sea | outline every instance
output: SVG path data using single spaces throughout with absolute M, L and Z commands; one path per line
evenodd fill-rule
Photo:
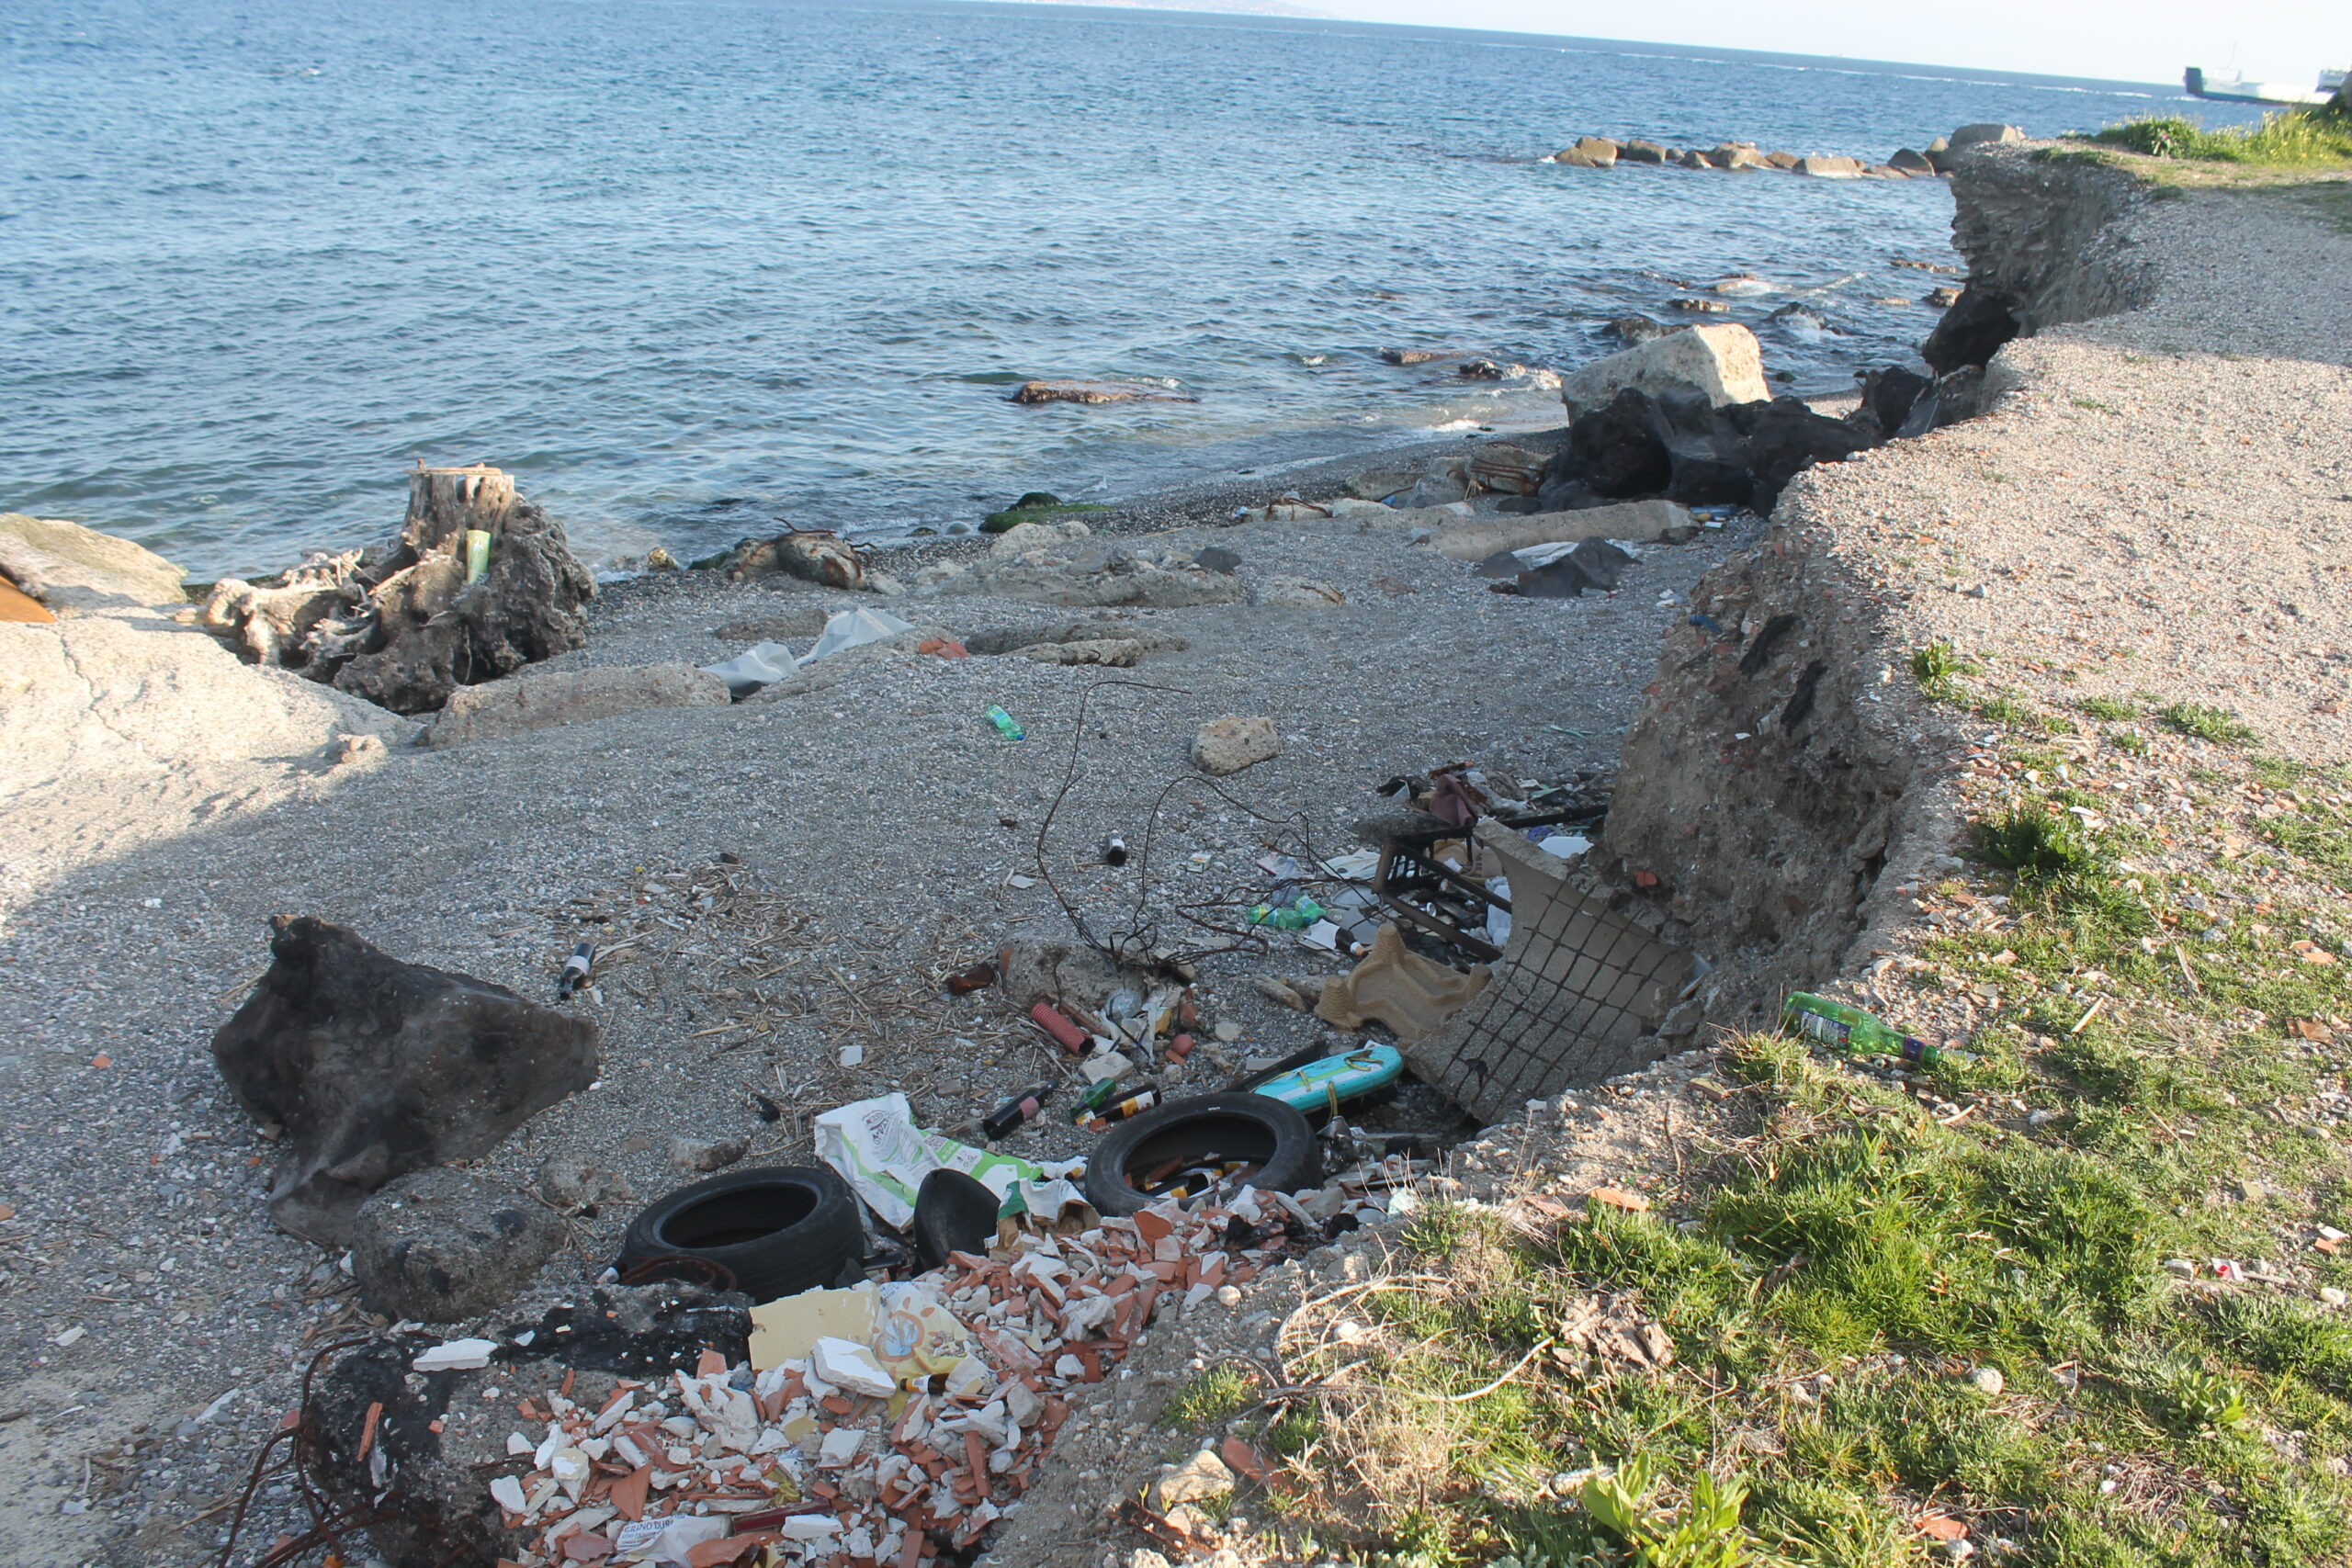
M 1953 264 L 1946 184 L 1638 168 L 1585 171 L 1539 161 L 1584 133 L 1883 158 L 1970 121 L 2009 121 L 2038 136 L 2180 107 L 2177 90 L 1623 43 L 1256 17 L 929 0 L 13 0 L 0 10 L 0 505 L 136 537 L 206 580 L 384 537 L 399 523 L 410 466 L 487 461 L 511 470 L 599 565 L 662 547 L 686 559 L 784 523 L 883 536 L 959 529 L 1032 490 L 1094 502 L 1453 433 L 1557 424 L 1551 371 L 1611 352 L 1611 317 L 1745 321 L 1790 392 L 1850 390 L 1857 369 L 1906 358 L 1936 318 L 1921 297 L 1950 277 L 1898 263 Z M 1172 398 L 1112 406 L 1016 406 L 1007 392 L 1030 378 L 1141 381 Z M 1515 371 L 1496 381 L 1382 358 L 1397 349 L 1483 356 Z M 1724 302 L 1729 315 L 1686 316 L 1675 299 Z

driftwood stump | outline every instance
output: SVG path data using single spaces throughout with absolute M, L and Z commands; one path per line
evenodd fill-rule
M 199 621 L 259 661 L 288 667 L 397 712 L 410 715 L 438 709 L 457 686 L 493 680 L 526 664 L 582 645 L 587 636 L 582 604 L 595 592 L 593 577 L 570 551 L 560 525 L 518 494 L 512 476 L 488 465 L 434 468 L 420 464 L 411 474 L 408 511 L 398 533 L 387 547 L 316 558 L 268 583 L 224 580 L 215 587 Z M 466 534 L 476 529 L 490 536 L 479 578 L 468 581 Z
M 408 511 L 399 536 L 400 543 L 419 557 L 459 540 L 468 529 L 481 529 L 495 536 L 518 501 L 514 477 L 500 469 L 482 464 L 455 468 L 426 468 L 421 459 L 411 476 Z

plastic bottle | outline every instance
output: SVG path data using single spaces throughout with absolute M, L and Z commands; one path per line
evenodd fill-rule
M 1270 926 L 1274 929 L 1288 931 L 1302 931 L 1324 918 L 1325 910 L 1310 897 L 1301 897 L 1293 904 L 1278 908 L 1265 903 L 1250 909 L 1247 919 L 1250 924 Z
M 1025 734 L 1018 723 L 1001 706 L 993 705 L 987 709 L 987 716 L 1002 736 L 1009 739 L 1021 740 L 1025 739 Z
M 1783 1025 L 1834 1050 L 1861 1054 L 1886 1054 L 1932 1066 L 1946 1061 L 1966 1064 L 1977 1059 L 1972 1054 L 1939 1047 L 1905 1034 L 1866 1011 L 1810 993 L 1792 993 L 1783 1005 Z
M 986 1136 L 992 1141 L 1003 1138 L 1039 1114 L 1053 1088 L 1051 1084 L 1042 1084 L 1006 1101 L 983 1120 L 981 1126 Z

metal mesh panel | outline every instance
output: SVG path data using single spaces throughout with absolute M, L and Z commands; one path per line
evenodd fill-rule
M 1693 958 L 1686 950 L 1665 943 L 1566 883 L 1562 863 L 1507 829 L 1482 823 L 1477 838 L 1503 860 L 1511 901 L 1511 933 L 1492 983 L 1438 1032 L 1404 1052 L 1419 1076 L 1442 1086 L 1457 1103 L 1487 1121 L 1516 1113 L 1524 1102 L 1633 1070 L 1668 1052 L 1655 1030 L 1692 975 Z

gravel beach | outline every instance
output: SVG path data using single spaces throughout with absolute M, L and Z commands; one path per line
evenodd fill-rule
M 1759 537 L 1754 525 L 1649 550 L 1615 593 L 1553 603 L 1491 594 L 1470 569 L 1362 518 L 1213 525 L 1265 488 L 1216 484 L 1121 519 L 1154 545 L 1235 549 L 1249 589 L 1288 575 L 1331 585 L 1345 604 L 1102 612 L 1185 642 L 1128 671 L 1056 668 L 1012 657 L 857 657 L 807 692 L 719 707 L 664 709 L 437 750 L 409 745 L 414 728 L 286 676 L 249 706 L 167 739 L 100 723 L 13 774 L 0 859 L 0 1116 L 11 1152 L 0 1198 L 0 1559 L 29 1564 L 209 1562 L 252 1454 L 295 1403 L 305 1349 L 364 1321 L 335 1258 L 272 1227 L 260 1204 L 275 1154 L 227 1094 L 207 1046 L 265 964 L 272 914 L 315 914 L 350 926 L 388 952 L 545 997 L 576 942 L 607 951 L 582 1008 L 603 1032 L 600 1084 L 540 1115 L 481 1164 L 521 1190 L 551 1153 L 591 1155 L 647 1201 L 684 1181 L 672 1141 L 749 1139 L 752 1162 L 806 1159 L 811 1114 L 899 1088 L 926 1123 L 950 1127 L 1063 1070 L 1038 1035 L 987 992 L 953 1001 L 938 982 L 1010 940 L 1069 938 L 1046 874 L 1094 923 L 1149 913 L 1163 946 L 1196 945 L 1176 906 L 1228 902 L 1265 885 L 1253 862 L 1270 847 L 1345 850 L 1383 779 L 1458 761 L 1545 784 L 1604 776 L 1697 581 Z M 2012 392 L 1990 416 L 1803 479 L 1780 514 L 1885 586 L 1887 653 L 1945 639 L 2023 693 L 2226 707 L 2286 756 L 2351 761 L 2352 561 L 2352 349 L 2329 307 L 2352 296 L 2352 242 L 2283 197 L 2196 193 L 2142 209 L 2132 236 L 2157 270 L 2154 307 L 2012 344 L 2001 357 Z M 709 572 L 646 576 L 599 594 L 588 647 L 555 666 L 713 661 L 854 601 L 803 584 L 732 584 Z M 1309 1043 L 1322 1027 L 1259 997 L 1245 976 L 1340 967 L 1291 946 L 1202 961 L 1206 1011 L 1241 1037 L 1198 1058 L 1196 1078 Z M 1039 1493 L 1056 1507 L 1117 1495 L 1162 1454 L 1135 1441 L 1199 1348 L 1180 1344 L 1080 1412 L 1108 1441 L 1074 1451 L 1099 1478 Z M 573 1221 L 570 1247 L 494 1324 L 525 1321 L 601 1272 L 635 1203 Z M 963 637 L 1086 621 L 1091 614 L 968 595 L 889 601 L 893 612 Z M 1226 714 L 1272 716 L 1283 753 L 1211 787 L 1185 755 L 1196 727 Z M 1021 1527 L 1024 1565 L 1092 1563 L 1102 1546 L 1060 1523 Z M 1663 1147 L 1645 1122 L 1635 1145 L 1577 1143 L 1551 1163 L 1657 1160 Z M 273 1484 L 246 1529 L 250 1544 L 300 1525 L 289 1490 Z M 1046 1118 L 1019 1153 L 1077 1154 L 1084 1138 Z M 1221 1304 L 1252 1344 L 1276 1307 Z M 1151 852 L 1119 869 L 1100 863 L 1111 832 Z M 997 705 L 1029 738 L 1004 740 L 982 716 Z M 1069 780 L 1041 856 L 1038 829 Z

